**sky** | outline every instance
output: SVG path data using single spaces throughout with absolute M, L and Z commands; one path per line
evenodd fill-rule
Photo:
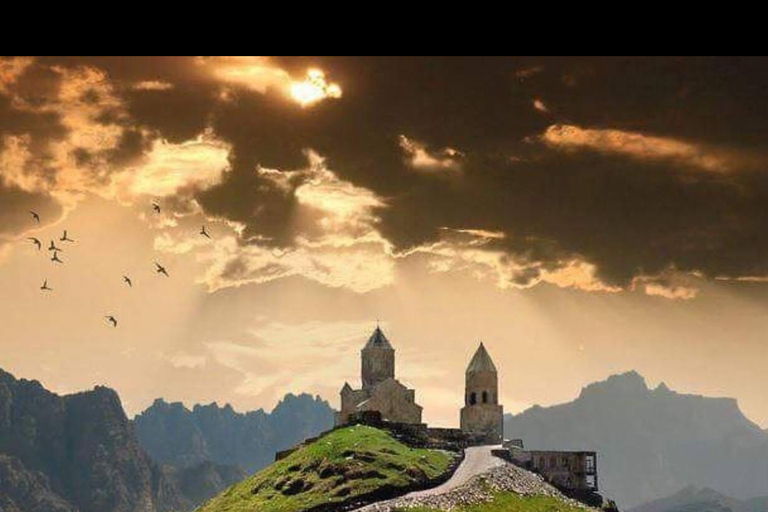
M 231 403 L 237 410 L 271 409 L 286 392 L 318 394 L 336 406 L 343 382 L 359 385 L 359 352 L 378 320 L 397 352 L 397 377 L 414 388 L 428 423 L 457 426 L 466 365 L 480 340 L 485 343 L 500 372 L 500 396 L 507 412 L 569 401 L 588 383 L 635 369 L 653 386 L 663 382 L 679 392 L 735 397 L 748 418 L 768 428 L 768 312 L 768 170 L 764 166 L 768 128 L 768 60 L 752 58 L 554 58 L 104 57 L 36 58 L 1 58 L 0 64 L 0 368 L 64 394 L 104 384 L 116 388 L 129 415 L 140 412 L 158 397 L 186 403 Z M 53 240 L 62 263 L 51 261 Z

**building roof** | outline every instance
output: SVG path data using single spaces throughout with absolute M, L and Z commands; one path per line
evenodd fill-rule
M 379 348 L 383 348 L 387 349 L 394 350 L 390 343 L 379 326 L 377 326 L 365 345 L 364 349 Z
M 481 342 L 470 362 L 466 370 L 466 373 L 497 372 L 496 368 L 490 356 L 484 346 L 482 342 Z

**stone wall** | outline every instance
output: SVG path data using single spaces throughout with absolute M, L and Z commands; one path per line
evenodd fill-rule
M 501 405 L 489 404 L 478 404 L 474 405 L 467 405 L 461 409 L 461 430 L 473 435 L 482 439 L 484 444 L 501 444 L 503 440 L 503 408 Z

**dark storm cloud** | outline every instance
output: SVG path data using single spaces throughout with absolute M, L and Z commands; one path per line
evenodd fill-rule
M 46 194 L 27 192 L 15 187 L 6 186 L 0 180 L 0 242 L 15 237 L 28 230 L 38 227 L 31 215 L 30 210 L 37 212 L 41 218 L 41 223 L 45 224 L 60 217 L 62 212 L 60 205 Z
M 513 260 L 540 262 L 541 268 L 555 269 L 576 257 L 594 264 L 605 283 L 627 285 L 637 275 L 658 275 L 671 268 L 719 277 L 767 274 L 768 180 L 762 168 L 763 145 L 768 133 L 768 107 L 761 97 L 768 86 L 768 67 L 762 59 L 290 58 L 271 61 L 297 78 L 311 65 L 324 70 L 343 90 L 343 97 L 302 108 L 269 89 L 259 93 L 240 84 L 222 84 L 192 59 L 104 59 L 58 60 L 59 65 L 93 65 L 105 70 L 123 93 L 131 119 L 170 141 L 183 141 L 209 128 L 232 147 L 230 167 L 219 184 L 197 195 L 207 213 L 245 224 L 245 238 L 268 239 L 279 245 L 290 245 L 297 232 L 295 190 L 303 178 L 295 177 L 286 191 L 255 171 L 258 166 L 286 171 L 306 167 L 305 148 L 316 150 L 339 177 L 376 192 L 388 205 L 379 209 L 381 233 L 401 250 L 442 239 L 445 228 L 501 231 L 507 238 L 493 240 L 487 247 L 506 251 Z M 461 152 L 461 169 L 449 176 L 438 171 L 417 173 L 401 146 L 401 135 L 423 144 L 429 150 L 448 148 Z M 575 135 L 591 139 L 552 144 L 541 138 L 552 125 L 576 127 Z M 143 150 L 137 134 L 125 141 L 130 153 Z M 169 85 L 153 90 L 132 87 L 146 80 Z M 533 270 L 515 279 L 536 279 Z M 223 86 L 229 90 L 225 100 L 220 96 Z

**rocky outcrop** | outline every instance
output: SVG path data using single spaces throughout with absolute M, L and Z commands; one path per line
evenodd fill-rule
M 5 455 L 0 455 L 0 512 L 78 512 L 75 508 L 51 489 L 50 484 L 46 476 L 41 472 L 28 470 L 19 459 Z
M 276 452 L 285 449 L 331 428 L 334 421 L 333 411 L 327 402 L 307 394 L 295 395 L 288 393 L 270 414 L 260 410 L 240 414 L 228 405 L 221 407 L 216 404 L 196 405 L 190 410 L 180 403 L 169 403 L 159 399 L 133 420 L 140 441 L 145 450 L 158 462 L 184 468 L 195 466 L 207 461 L 223 465 L 236 465 L 252 472 L 267 466 L 273 461 Z
M 540 495 L 552 497 L 570 505 L 588 510 L 593 510 L 580 503 L 565 496 L 556 489 L 544 481 L 540 476 L 510 464 L 504 464 L 472 478 L 467 483 L 443 493 L 420 493 L 416 496 L 407 496 L 373 504 L 357 510 L 356 512 L 393 512 L 398 510 L 419 507 L 441 510 L 452 510 L 456 508 L 487 502 L 491 500 L 495 492 L 504 491 L 512 492 L 524 496 Z

